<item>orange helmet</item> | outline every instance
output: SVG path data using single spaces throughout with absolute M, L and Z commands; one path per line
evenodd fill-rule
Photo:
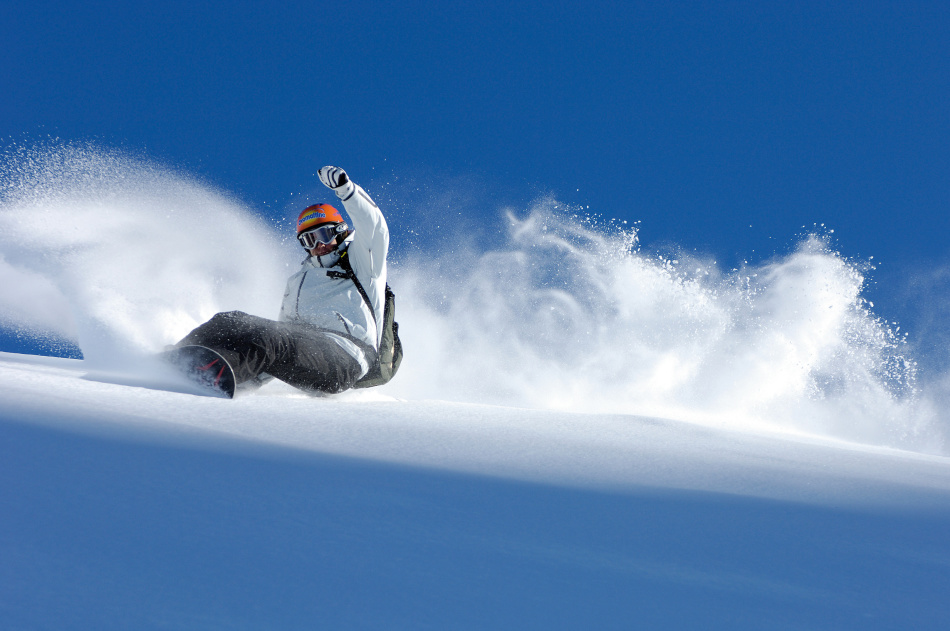
M 303 210 L 298 217 L 296 225 L 296 232 L 298 236 L 302 233 L 325 224 L 343 224 L 345 229 L 345 223 L 343 217 L 337 209 L 328 204 L 318 204 L 307 207 Z

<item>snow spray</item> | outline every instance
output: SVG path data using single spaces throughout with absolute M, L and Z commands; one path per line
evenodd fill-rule
M 640 251 L 635 228 L 597 222 L 546 197 L 522 212 L 503 211 L 479 239 L 444 238 L 466 232 L 470 219 L 457 212 L 441 213 L 443 239 L 431 238 L 422 252 L 399 224 L 400 205 L 369 186 L 389 219 L 394 238 L 389 279 L 397 291 L 397 316 L 406 353 L 399 375 L 380 391 L 398 397 L 680 419 L 739 430 L 772 429 L 931 452 L 940 451 L 945 431 L 932 396 L 923 391 L 906 343 L 861 296 L 867 270 L 835 252 L 822 237 L 808 236 L 789 254 L 758 265 L 725 271 L 711 261 L 683 255 L 672 258 Z M 118 152 L 87 145 L 59 144 L 50 147 L 13 150 L 6 156 L 0 184 L 0 319 L 75 339 L 90 365 L 116 368 L 127 358 L 160 350 L 218 312 L 236 309 L 275 318 L 286 279 L 297 267 L 300 250 L 236 200 L 188 176 Z
M 453 249 L 408 258 L 398 269 L 400 331 L 408 354 L 390 392 L 408 398 L 427 397 L 525 407 L 674 418 L 740 430 L 778 430 L 940 453 L 945 435 L 932 396 L 921 392 L 917 366 L 902 335 L 875 314 L 861 294 L 869 266 L 844 259 L 823 236 L 807 235 L 791 253 L 762 264 L 724 271 L 713 261 L 685 255 L 670 257 L 640 251 L 636 228 L 601 223 L 552 199 L 542 199 L 524 212 L 508 212 L 497 222 L 502 232 L 476 240 L 493 245 L 487 249 L 457 243 Z
M 12 149 L 4 158 L 0 192 L 0 275 L 4 290 L 0 299 L 0 316 L 7 324 L 76 340 L 86 361 L 99 368 L 117 368 L 127 358 L 157 351 L 174 342 L 218 311 L 238 309 L 276 317 L 286 274 L 287 254 L 267 226 L 233 199 L 192 178 L 120 152 L 86 144 L 51 143 L 47 146 Z

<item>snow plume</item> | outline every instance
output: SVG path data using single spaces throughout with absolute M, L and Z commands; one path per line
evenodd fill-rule
M 287 271 L 280 268 L 286 254 L 267 227 L 235 201 L 190 178 L 123 153 L 86 144 L 52 143 L 42 147 L 10 149 L 4 157 L 0 187 L 0 276 L 4 289 L 0 298 L 0 315 L 6 327 L 26 330 L 31 334 L 74 339 L 91 365 L 114 367 L 129 355 L 155 351 L 175 341 L 219 310 L 239 309 L 275 317 Z
M 636 229 L 597 225 L 548 198 L 535 204 L 522 219 L 508 213 L 506 237 L 486 240 L 495 244 L 489 251 L 457 250 L 406 262 L 398 275 L 400 329 L 408 355 L 392 391 L 403 396 L 443 398 L 529 407 L 645 415 L 683 419 L 739 429 L 770 428 L 929 451 L 940 450 L 942 437 L 917 388 L 916 366 L 902 338 L 874 313 L 861 295 L 865 269 L 841 257 L 819 236 L 809 236 L 790 254 L 759 266 L 724 272 L 712 261 L 646 254 L 638 249 Z
M 635 228 L 597 223 L 546 198 L 524 212 L 491 217 L 478 195 L 479 212 L 463 213 L 465 187 L 449 187 L 460 195 L 437 197 L 431 213 L 402 194 L 368 183 L 394 230 L 391 280 L 399 298 L 397 315 L 407 355 L 397 378 L 378 392 L 414 399 L 440 399 L 559 410 L 608 412 L 674 418 L 738 429 L 773 429 L 928 451 L 940 451 L 943 432 L 938 412 L 950 398 L 950 379 L 919 379 L 905 341 L 861 297 L 866 269 L 834 252 L 820 237 L 806 237 L 792 253 L 762 265 L 723 271 L 712 261 L 652 254 L 639 250 Z M 3 327 L 76 340 L 91 368 L 120 369 L 126 357 L 159 351 L 217 312 L 235 309 L 275 318 L 287 275 L 297 268 L 299 252 L 238 202 L 196 180 L 126 154 L 87 145 L 55 144 L 47 147 L 11 150 L 4 158 L 0 188 L 0 314 Z

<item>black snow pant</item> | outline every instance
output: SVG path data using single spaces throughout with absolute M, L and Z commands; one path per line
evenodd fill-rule
M 303 390 L 331 393 L 341 392 L 353 386 L 360 374 L 360 365 L 354 358 L 319 329 L 304 324 L 274 321 L 238 311 L 217 314 L 195 329 L 179 342 L 178 346 L 195 344 L 211 348 L 223 356 L 233 368 L 237 385 L 255 379 L 261 374 L 265 373 Z

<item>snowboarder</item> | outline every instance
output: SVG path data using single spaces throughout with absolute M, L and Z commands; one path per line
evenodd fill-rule
M 337 393 L 349 389 L 374 366 L 380 344 L 387 275 L 388 227 L 383 214 L 362 188 L 350 180 L 343 169 L 328 165 L 317 172 L 321 182 L 336 193 L 353 224 L 349 226 L 337 209 L 327 203 L 310 206 L 300 213 L 296 226 L 297 239 L 308 254 L 299 271 L 288 279 L 278 322 L 238 311 L 219 313 L 190 333 L 177 344 L 178 348 L 195 345 L 213 349 L 232 367 L 236 384 L 265 379 L 269 375 L 303 390 L 330 393 Z

